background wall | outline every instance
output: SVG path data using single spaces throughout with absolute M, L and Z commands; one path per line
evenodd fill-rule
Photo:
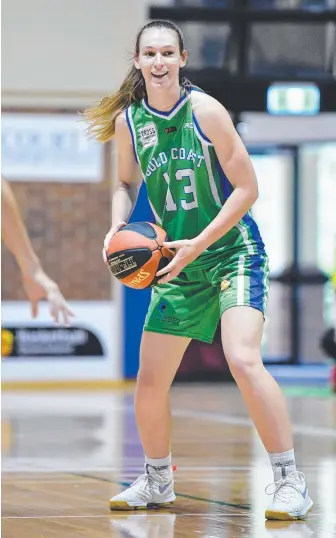
M 127 71 L 134 45 L 135 35 L 147 19 L 150 0 L 129 0 L 122 2 L 115 0 L 70 0 L 29 0 L 2 0 L 2 102 L 4 110 L 16 112 L 24 111 L 58 113 L 77 112 L 115 90 Z M 47 182 L 43 181 L 13 182 L 13 187 L 35 248 L 48 274 L 58 282 L 68 300 L 110 301 L 112 293 L 110 276 L 101 259 L 101 248 L 104 236 L 110 225 L 111 193 L 116 174 L 113 159 L 112 147 L 105 145 L 103 180 L 98 183 Z M 258 173 L 261 185 L 268 186 L 267 197 L 278 179 L 279 187 L 291 182 L 293 173 L 281 168 L 281 144 L 301 145 L 313 141 L 336 140 L 336 114 L 323 114 L 310 118 L 275 118 L 263 113 L 243 113 L 238 129 L 249 148 L 271 144 L 279 155 L 274 156 L 277 173 Z M 142 318 L 138 317 L 138 328 L 128 317 L 129 312 L 135 317 L 134 303 L 139 311 L 139 300 L 145 311 L 146 301 L 135 292 L 124 289 L 116 292 L 123 298 L 116 310 L 117 314 L 126 324 L 130 323 L 136 336 L 128 340 L 118 328 L 111 337 L 114 346 L 117 331 L 124 340 L 123 359 L 129 361 L 130 368 L 123 373 L 134 377 L 138 366 L 138 338 L 140 338 Z M 300 202 L 305 209 L 311 227 L 303 226 L 302 241 L 302 259 L 309 257 L 310 264 L 317 264 L 317 216 L 308 203 L 310 199 L 315 200 L 307 186 L 314 187 L 319 183 L 319 167 L 308 167 L 303 163 L 300 170 L 306 170 Z M 2 296 L 4 300 L 25 299 L 17 264 L 4 247 L 2 259 Z M 279 320 L 279 305 L 286 302 L 280 298 L 275 307 L 274 323 L 269 325 L 268 352 L 271 344 L 277 348 L 272 355 L 286 355 L 288 346 L 283 327 Z M 192 33 L 186 28 L 187 44 L 191 58 L 191 65 L 198 62 L 198 44 L 203 43 L 197 26 Z M 290 224 L 291 199 L 287 191 L 282 190 L 284 196 L 279 228 L 284 231 L 283 222 Z M 283 237 L 285 251 L 292 249 L 291 228 Z M 320 292 L 319 324 L 323 327 L 325 323 L 321 315 L 323 298 Z M 317 347 L 320 326 L 315 324 L 314 338 Z M 155 4 L 172 4 L 170 0 L 156 0 Z M 288 322 L 288 309 L 283 309 L 283 319 Z M 318 351 L 314 348 L 312 361 L 316 360 Z M 271 216 L 263 214 L 266 225 Z M 119 309 L 121 302 L 124 306 L 124 313 Z M 276 342 L 284 342 L 283 349 Z M 315 233 L 313 248 L 311 239 Z M 332 185 L 328 174 L 327 183 Z
M 2 5 L 2 105 L 4 110 L 60 111 L 69 110 L 77 112 L 111 92 L 116 88 L 127 71 L 136 33 L 145 22 L 149 0 L 129 0 L 122 2 L 107 0 L 70 0 L 31 0 L 27 3 L 20 0 L 3 0 Z M 58 282 L 67 299 L 99 300 L 111 298 L 110 276 L 101 261 L 101 244 L 110 224 L 112 173 L 111 147 L 106 146 L 103 181 L 97 184 L 77 183 L 46 183 L 42 181 L 12 184 L 35 248 L 50 276 Z M 18 268 L 12 256 L 4 248 L 2 259 L 2 299 L 7 300 L 25 299 Z
M 127 69 L 129 60 L 133 51 L 135 35 L 147 18 L 149 0 L 128 0 L 124 2 L 115 0 L 31 0 L 27 3 L 20 0 L 2 0 L 2 76 L 3 106 L 22 105 L 44 106 L 48 105 L 77 106 L 86 105 L 112 91 L 120 82 Z M 157 0 L 156 4 L 164 4 L 169 2 Z

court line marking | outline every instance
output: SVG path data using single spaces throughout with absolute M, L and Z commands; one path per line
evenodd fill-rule
M 242 504 L 235 504 L 223 501 L 216 500 L 184 494 L 179 493 L 175 492 L 175 495 L 178 497 L 214 504 L 221 506 L 224 506 L 234 508 L 238 508 L 249 511 L 251 510 L 251 506 Z M 120 485 L 124 487 L 129 487 L 131 484 L 131 482 L 127 482 L 121 481 L 111 480 L 107 478 L 91 476 L 77 473 L 70 473 L 74 476 L 77 476 L 87 478 L 92 478 L 98 481 L 114 484 Z
M 108 514 L 92 515 L 61 515 L 27 516 L 2 516 L 1 518 L 2 520 L 9 519 L 49 519 L 72 518 L 96 518 L 107 517 L 110 519 L 118 518 L 119 517 L 124 519 L 126 514 L 130 516 L 134 515 L 141 516 L 141 515 L 145 516 L 146 515 L 150 517 L 164 517 L 168 515 L 179 517 L 187 517 L 202 516 L 207 519 L 211 518 L 212 519 L 218 516 L 204 513 L 194 513 L 180 514 L 169 512 L 153 513 L 152 514 L 153 510 L 149 510 L 147 511 L 133 511 L 121 513 L 117 513 L 112 516 L 110 510 Z M 241 513 L 230 514 L 220 514 L 221 517 L 239 517 L 244 516 L 248 517 L 245 511 Z
M 40 519 L 38 520 L 46 519 L 91 518 L 103 518 L 101 517 L 112 519 L 120 518 L 125 519 L 125 515 L 134 516 L 141 516 L 145 517 L 146 515 L 151 518 L 154 517 L 165 517 L 168 515 L 179 517 L 190 517 L 201 516 L 206 519 L 221 519 L 229 517 L 243 517 L 241 516 L 249 517 L 250 522 L 250 516 L 247 516 L 246 512 L 236 513 L 238 512 L 225 514 L 224 513 L 218 514 L 196 513 L 174 513 L 166 511 L 165 512 L 155 513 L 152 509 L 147 511 L 137 511 L 118 513 L 114 513 L 111 516 L 111 512 L 102 514 L 88 515 L 54 515 L 32 516 L 2 516 L 1 520 L 18 519 Z M 313 518 L 316 517 L 326 516 L 322 513 L 310 513 L 306 523 Z M 260 514 L 252 514 L 257 518 Z M 293 521 L 288 521 L 288 523 L 293 523 Z
M 235 425 L 238 426 L 254 426 L 252 421 L 250 419 L 241 417 L 233 417 L 229 415 L 225 415 L 209 412 L 188 411 L 176 409 L 172 411 L 173 416 L 202 420 L 208 422 L 215 422 Z M 329 428 L 322 428 L 318 426 L 306 426 L 298 424 L 292 424 L 292 431 L 298 434 L 316 437 L 329 437 L 336 438 L 336 430 Z
M 175 484 L 178 484 L 179 482 L 198 483 L 214 484 L 227 482 L 231 482 L 230 477 L 224 478 L 210 478 L 206 477 L 200 478 L 195 477 L 193 478 L 186 478 L 183 480 L 179 478 L 174 480 Z M 79 482 L 75 480 L 63 480 L 55 478 L 54 480 L 49 479 L 45 480 L 36 479 L 36 480 L 31 479 L 27 480 L 22 479 L 20 480 L 15 480 L 15 484 L 75 484 L 79 484 Z M 3 480 L 2 485 L 13 485 L 13 477 L 11 477 L 11 480 Z M 93 479 L 81 479 L 80 484 L 90 484 Z
M 38 474 L 38 481 L 42 482 L 46 480 L 40 478 L 41 475 L 50 474 L 60 474 L 69 475 L 69 473 L 120 473 L 120 466 L 111 466 L 107 467 L 93 466 L 89 467 L 59 466 L 51 466 L 48 468 L 33 468 L 26 465 L 20 467 L 17 463 L 14 469 L 10 467 L 6 468 L 6 463 L 2 463 L 2 475 L 3 483 L 6 483 L 6 475 L 10 476 L 23 473 L 27 475 Z M 182 478 L 190 479 L 197 478 L 200 474 L 212 472 L 217 474 L 220 472 L 250 472 L 253 466 L 204 466 L 181 466 L 177 463 L 179 472 L 176 481 Z M 126 460 L 124 467 L 124 474 L 130 476 L 134 474 L 138 474 L 143 472 L 143 465 L 128 465 Z M 304 464 L 300 467 L 309 471 L 319 469 L 319 465 L 313 464 Z M 196 471 L 196 475 L 188 474 L 193 471 Z M 26 482 L 24 478 L 19 481 Z M 60 481 L 60 479 L 55 478 L 55 481 Z M 336 465 L 336 461 L 333 465 Z

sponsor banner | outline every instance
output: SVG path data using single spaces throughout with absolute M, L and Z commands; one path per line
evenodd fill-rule
M 32 358 L 51 357 L 66 358 L 70 356 L 81 358 L 84 357 L 104 357 L 103 344 L 93 331 L 85 328 L 77 327 L 62 328 L 56 327 L 54 328 L 45 326 L 31 327 L 20 327 L 9 326 L 1 329 L 1 350 L 2 356 L 7 358 L 26 357 Z
M 5 177 L 13 181 L 76 182 L 100 182 L 103 177 L 103 145 L 94 140 L 88 139 L 85 133 L 86 125 L 77 114 L 53 114 L 41 113 L 37 114 L 15 113 L 3 113 L 1 130 L 2 146 L 2 172 Z
M 2 305 L 1 347 L 2 355 L 2 381 L 49 380 L 107 380 L 120 379 L 121 366 L 120 341 L 120 332 L 117 321 L 117 304 L 112 301 L 78 301 L 70 302 L 70 307 L 74 313 L 75 317 L 70 327 L 55 326 L 50 318 L 47 304 L 41 303 L 39 317 L 34 321 L 30 315 L 30 306 L 28 302 L 4 301 Z

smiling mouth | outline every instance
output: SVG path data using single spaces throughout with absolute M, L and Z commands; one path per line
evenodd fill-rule
M 157 74 L 151 73 L 153 77 L 160 79 L 161 79 L 165 76 L 166 76 L 168 72 L 167 72 L 163 74 Z

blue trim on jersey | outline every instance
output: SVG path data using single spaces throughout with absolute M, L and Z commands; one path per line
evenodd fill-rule
M 144 101 L 146 105 L 146 106 L 151 112 L 164 116 L 170 116 L 174 111 L 182 102 L 188 98 L 188 94 L 184 93 L 186 94 L 182 95 L 173 107 L 173 108 L 168 111 L 161 111 L 154 108 L 149 105 L 148 101 L 147 96 L 144 97 Z
M 264 282 L 265 276 L 265 272 L 263 267 L 264 263 L 264 260 L 262 256 L 253 256 L 249 259 L 251 260 L 250 267 L 250 284 L 249 288 L 250 296 L 250 306 L 262 311 L 264 311 L 265 289 Z
M 194 111 L 192 114 L 193 120 L 196 125 L 198 131 L 204 140 L 211 144 L 212 144 L 211 140 L 206 136 L 202 130 L 196 117 L 194 113 Z
M 131 133 L 132 143 L 133 150 L 136 162 L 139 163 L 139 162 L 136 150 L 135 141 L 133 132 L 130 119 L 129 118 L 129 113 L 131 113 L 130 108 L 127 108 L 126 111 L 126 119 L 130 133 Z
M 216 168 L 219 175 L 222 189 L 222 191 L 224 194 L 225 200 L 232 194 L 233 190 L 233 188 L 221 166 L 219 161 L 217 157 L 216 158 Z
M 205 93 L 203 89 L 202 91 L 202 89 L 197 87 L 191 86 L 189 87 L 188 85 L 187 90 L 188 91 L 196 91 L 201 93 Z
M 264 254 L 265 252 L 265 246 L 260 234 L 260 232 L 257 223 L 249 213 L 246 213 L 242 219 L 244 223 L 248 226 L 250 230 L 251 236 L 257 247 L 258 253 L 260 254 Z

